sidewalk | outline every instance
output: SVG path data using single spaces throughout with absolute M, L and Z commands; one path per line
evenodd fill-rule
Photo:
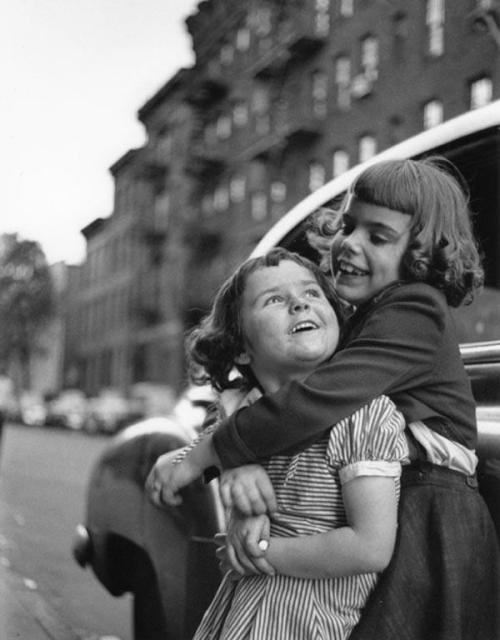
M 64 623 L 36 589 L 36 585 L 16 574 L 8 567 L 0 562 L 0 640 L 82 640 L 81 636 L 78 635 Z

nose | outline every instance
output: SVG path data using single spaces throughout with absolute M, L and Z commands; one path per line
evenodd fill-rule
M 343 238 L 340 244 L 340 247 L 345 250 L 345 249 L 349 250 L 353 252 L 358 252 L 360 249 L 362 237 L 361 239 L 361 233 L 357 228 L 349 234 L 344 237 Z
M 292 313 L 296 313 L 310 308 L 309 302 L 307 300 L 296 297 L 294 298 L 293 298 L 290 305 L 290 309 Z

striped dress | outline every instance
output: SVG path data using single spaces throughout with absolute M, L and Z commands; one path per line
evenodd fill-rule
M 407 462 L 408 449 L 404 433 L 404 419 L 387 397 L 381 396 L 337 424 L 321 440 L 295 456 L 273 456 L 265 465 L 276 492 L 278 511 L 271 523 L 271 535 L 278 537 L 304 536 L 324 532 L 347 524 L 340 485 L 360 475 L 390 476 L 394 478 L 397 495 L 402 463 Z M 195 635 L 193 640 L 342 640 L 347 638 L 360 617 L 361 611 L 377 581 L 378 574 L 371 573 L 330 579 L 305 579 L 286 576 L 246 576 L 234 581 L 225 576 Z

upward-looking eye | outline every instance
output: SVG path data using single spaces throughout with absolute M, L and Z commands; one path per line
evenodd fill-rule
M 265 299 L 264 305 L 279 303 L 283 301 L 283 296 L 282 296 L 278 294 L 274 294 Z
M 311 288 L 307 290 L 306 289 L 305 294 L 306 296 L 316 298 L 320 298 L 322 295 L 322 290 L 318 288 Z

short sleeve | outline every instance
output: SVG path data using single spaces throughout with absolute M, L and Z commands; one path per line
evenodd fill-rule
M 342 484 L 359 476 L 383 476 L 398 477 L 401 473 L 401 464 L 408 463 L 408 445 L 404 434 L 405 422 L 403 416 L 387 396 L 379 396 L 350 416 L 333 426 L 331 430 L 327 450 L 328 463 L 337 470 Z

